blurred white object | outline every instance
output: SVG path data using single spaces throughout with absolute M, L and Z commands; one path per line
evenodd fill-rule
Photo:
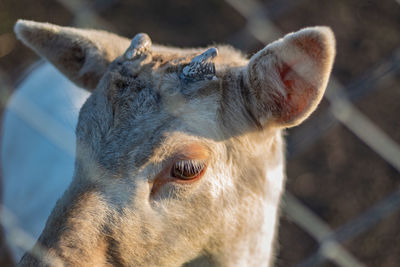
M 4 113 L 1 144 L 1 163 L 3 175 L 3 205 L 5 210 L 1 219 L 5 229 L 6 239 L 17 261 L 39 236 L 52 209 L 55 204 L 70 183 L 73 173 L 75 142 L 75 137 L 74 133 L 80 108 L 88 96 L 88 92 L 75 86 L 52 66 L 47 63 L 39 66 L 24 80 L 11 98 Z M 21 236 L 25 236 L 24 240 L 21 240 Z M 18 233 L 25 233 L 19 236 Z

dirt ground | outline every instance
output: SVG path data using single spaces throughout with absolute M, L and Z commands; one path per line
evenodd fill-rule
M 279 1 L 264 0 L 262 4 L 265 12 L 283 33 L 290 32 L 306 26 L 317 25 L 328 25 L 334 30 L 337 40 L 337 55 L 333 75 L 345 86 L 347 94 L 357 108 L 396 142 L 400 143 L 400 79 L 399 70 L 400 28 L 400 3 L 393 0 L 372 1 L 354 0 L 321 1 L 317 0 Z M 334 120 L 325 127 L 320 126 L 330 120 L 329 105 L 325 99 L 319 110 L 303 125 L 288 131 L 288 190 L 320 217 L 334 230 L 353 220 L 400 187 L 400 174 L 374 151 L 344 126 Z M 155 43 L 179 46 L 202 46 L 212 43 L 230 43 L 250 54 L 264 46 L 243 29 L 247 20 L 226 2 L 214 0 L 176 1 L 150 0 L 146 1 L 108 0 L 84 1 L 84 6 L 99 15 L 104 27 L 129 37 L 138 32 L 147 32 Z M 76 12 L 59 3 L 66 1 L 34 0 L 0 0 L 0 103 L 4 104 L 28 66 L 39 58 L 15 39 L 11 29 L 18 18 L 49 22 L 62 25 L 92 24 L 87 15 L 76 16 Z M 395 211 L 375 225 L 355 237 L 344 240 L 343 244 L 355 257 L 368 266 L 400 266 L 400 211 Z M 278 266 L 294 266 L 317 251 L 318 243 L 283 213 L 279 230 L 279 243 Z M 371 70 L 394 58 L 397 52 L 397 68 L 374 81 L 359 82 L 372 77 Z M 12 266 L 4 244 L 0 249 L 0 266 Z M 324 262 L 321 266 L 337 266 L 331 262 Z

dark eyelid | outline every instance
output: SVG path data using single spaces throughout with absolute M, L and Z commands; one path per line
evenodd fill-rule
M 163 163 L 161 171 L 152 179 L 148 181 L 154 184 L 153 185 L 151 191 L 151 196 L 154 196 L 157 192 L 163 185 L 167 183 L 172 182 L 179 184 L 188 184 L 193 183 L 199 179 L 203 176 L 207 169 L 211 154 L 209 147 L 201 143 L 194 142 L 182 146 L 178 149 L 176 149 L 174 154 L 169 156 Z M 187 180 L 171 177 L 171 170 L 176 162 L 183 161 L 187 161 L 189 160 L 200 162 L 205 165 L 204 166 L 197 176 L 192 179 L 185 179 Z
M 206 165 L 206 163 L 202 160 L 183 160 L 181 161 L 174 161 L 176 162 L 172 165 L 171 172 L 171 176 L 174 177 L 174 172 L 176 170 L 181 173 L 183 174 L 183 173 L 187 172 L 194 171 L 193 175 L 189 176 L 186 177 L 187 178 L 194 177 L 195 177 L 200 174 L 203 169 Z M 181 176 L 179 177 L 175 177 L 176 178 L 180 178 L 185 179 L 182 174 Z
M 173 161 L 165 167 L 163 169 L 155 178 L 152 182 L 153 183 L 150 196 L 153 197 L 160 189 L 163 185 L 167 183 L 172 182 L 179 184 L 191 184 L 195 182 L 201 178 L 204 174 L 206 171 L 208 166 L 207 161 L 208 160 L 204 160 L 204 166 L 197 176 L 196 176 L 192 179 L 182 179 L 176 178 L 171 176 L 171 170 L 176 162 L 176 161 L 177 160 Z M 183 160 L 187 160 L 187 157 L 186 159 Z

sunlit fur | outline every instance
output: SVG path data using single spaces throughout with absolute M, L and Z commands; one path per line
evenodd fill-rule
M 57 203 L 35 248 L 21 259 L 20 266 L 46 265 L 93 266 L 119 265 L 126 266 L 178 266 L 182 265 L 259 266 L 273 265 L 276 232 L 279 216 L 279 204 L 284 185 L 284 144 L 281 134 L 282 129 L 299 124 L 315 109 L 324 92 L 333 62 L 335 48 L 333 33 L 326 27 L 309 28 L 287 36 L 263 49 L 249 60 L 238 51 L 227 46 L 217 46 L 219 53 L 215 59 L 216 79 L 183 83 L 179 78 L 184 66 L 206 49 L 179 49 L 153 45 L 147 55 L 135 60 L 127 60 L 122 56 L 129 45 L 129 40 L 109 33 L 91 30 L 82 30 L 20 20 L 15 27 L 16 34 L 23 42 L 52 63 L 74 82 L 93 92 L 81 109 L 76 131 L 77 151 L 74 178 L 69 188 Z M 166 182 L 154 193 L 152 188 L 156 180 L 168 175 L 170 165 L 181 151 L 193 148 L 203 150 L 207 168 L 202 177 L 192 183 Z

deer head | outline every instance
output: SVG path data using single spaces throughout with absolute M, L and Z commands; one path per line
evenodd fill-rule
M 281 133 L 282 129 L 298 125 L 316 108 L 325 90 L 335 54 L 335 42 L 331 29 L 324 27 L 308 28 L 292 33 L 262 49 L 248 60 L 233 48 L 221 46 L 204 49 L 180 49 L 154 45 L 147 34 L 137 34 L 132 41 L 107 32 L 70 28 L 28 21 L 18 21 L 15 27 L 16 34 L 25 44 L 52 63 L 73 82 L 92 92 L 80 112 L 76 133 L 77 138 L 75 171 L 72 183 L 57 203 L 35 247 L 21 259 L 20 265 L 47 265 L 98 266 L 105 265 L 150 266 L 178 266 L 206 256 L 209 263 L 228 266 L 265 265 L 271 261 L 281 193 L 284 185 L 284 151 Z

